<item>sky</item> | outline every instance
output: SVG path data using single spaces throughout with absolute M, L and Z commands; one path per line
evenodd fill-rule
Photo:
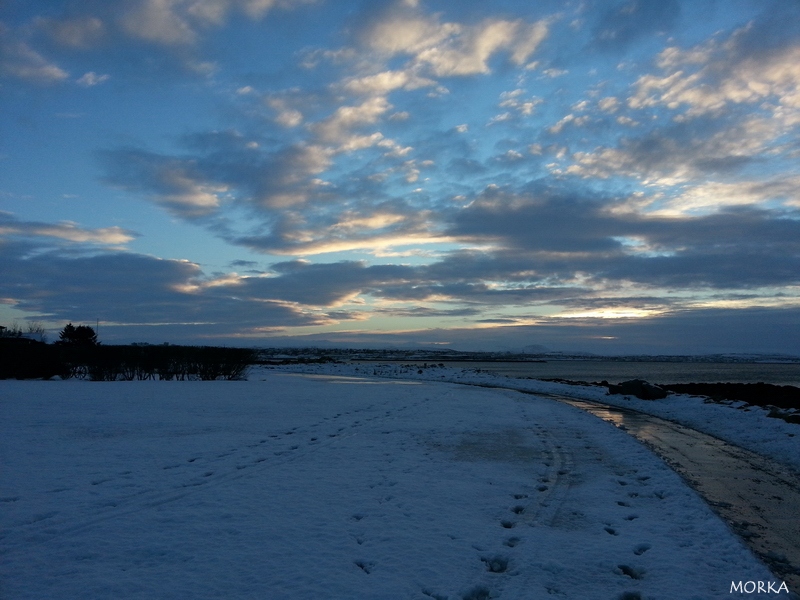
M 800 3 L 793 0 L 453 1 L 427 0 L 0 0 L 0 324 L 42 322 L 53 339 L 66 323 L 99 325 L 102 343 L 151 342 L 253 345 L 415 346 L 467 350 L 541 349 L 609 354 L 800 353 Z

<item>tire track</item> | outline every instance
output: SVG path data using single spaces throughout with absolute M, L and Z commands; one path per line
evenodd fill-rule
M 525 392 L 536 396 L 553 399 L 580 409 L 615 425 L 646 445 L 684 479 L 772 571 L 792 589 L 800 589 L 800 522 L 797 518 L 797 508 L 800 504 L 800 474 L 757 454 L 709 435 L 671 421 L 629 409 L 552 394 Z

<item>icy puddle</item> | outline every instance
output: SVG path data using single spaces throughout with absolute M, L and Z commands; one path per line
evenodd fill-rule
M 670 421 L 632 410 L 564 397 L 552 396 L 563 402 L 577 407 L 614 424 L 648 445 L 689 482 L 771 568 L 776 575 L 787 582 L 791 589 L 800 590 L 800 484 L 795 473 L 754 453 Z
M 677 474 L 635 439 L 611 425 L 573 407 L 511 391 L 422 382 L 410 386 L 377 380 L 316 378 L 265 373 L 261 382 L 94 382 L 0 381 L 0 597 L 7 599 L 103 599 L 438 600 L 539 599 L 639 600 L 656 598 L 709 600 L 729 598 L 732 581 L 769 581 L 772 575 Z

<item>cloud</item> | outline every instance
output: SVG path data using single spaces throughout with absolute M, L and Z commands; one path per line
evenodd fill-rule
M 671 30 L 676 24 L 680 15 L 680 3 L 676 0 L 628 0 L 610 9 L 601 16 L 594 30 L 593 46 L 602 50 L 618 52 L 626 49 L 634 42 L 646 36 Z
M 132 36 L 146 41 L 169 45 L 188 44 L 196 41 L 197 33 L 191 21 L 199 21 L 199 24 L 210 24 L 211 11 L 207 10 L 203 12 L 195 11 L 195 15 L 182 14 L 178 12 L 179 4 L 176 0 L 142 0 L 121 18 L 121 25 L 125 32 Z
M 93 322 L 98 318 L 113 337 L 114 328 L 134 329 L 149 340 L 172 334 L 171 343 L 180 335 L 198 338 L 216 335 L 249 335 L 256 331 L 277 328 L 319 325 L 331 322 L 325 314 L 272 298 L 280 293 L 265 297 L 249 294 L 248 286 L 234 277 L 222 281 L 206 280 L 198 265 L 185 261 L 167 260 L 126 252 L 104 253 L 88 256 L 65 256 L 53 251 L 35 251 L 28 244 L 0 244 L 0 258 L 4 265 L 4 276 L 0 282 L 0 297 L 11 299 L 15 307 L 53 321 Z
M 104 21 L 95 16 L 85 16 L 83 17 L 65 18 L 61 20 L 40 17 L 35 20 L 36 25 L 45 31 L 59 44 L 66 47 L 80 49 L 92 48 L 105 39 L 108 29 Z
M 413 348 L 438 346 L 464 351 L 520 351 L 535 344 L 537 351 L 590 352 L 606 355 L 641 354 L 663 355 L 717 353 L 775 353 L 800 354 L 800 309 L 753 308 L 733 310 L 689 310 L 638 319 L 542 319 L 537 324 L 495 327 L 433 328 L 396 332 L 345 331 L 290 337 L 275 336 L 271 341 L 276 345 L 295 346 L 316 346 L 332 348 L 355 348 L 376 347 Z
M 121 26 L 128 35 L 146 41 L 171 46 L 193 44 L 204 29 L 223 25 L 232 11 L 242 12 L 252 19 L 260 19 L 274 7 L 290 9 L 299 4 L 306 4 L 314 0 L 137 0 L 132 6 L 120 19 Z
M 428 78 L 422 77 L 410 70 L 390 70 L 366 76 L 350 78 L 342 86 L 348 92 L 359 95 L 377 95 L 382 96 L 399 89 L 412 90 L 436 85 L 436 82 Z
M 646 183 L 670 186 L 679 183 L 685 183 L 699 177 L 734 175 L 755 162 L 763 160 L 769 156 L 772 144 L 783 132 L 780 123 L 756 116 L 737 120 L 708 119 L 703 121 L 679 122 L 653 128 L 636 137 L 620 137 L 617 147 L 599 147 L 591 151 L 577 151 L 572 155 L 573 163 L 566 168 L 566 172 L 588 178 L 605 178 L 623 176 L 638 179 Z M 550 130 L 556 134 L 570 120 L 569 115 Z
M 417 53 L 415 58 L 418 63 L 427 63 L 436 75 L 443 76 L 486 74 L 490 72 L 488 61 L 494 53 L 500 50 L 510 51 L 512 63 L 522 65 L 546 36 L 548 27 L 542 23 L 525 27 L 521 21 L 490 20 L 474 27 L 466 28 L 460 27 L 457 31 L 459 35 L 445 44 L 432 44 Z
M 675 46 L 667 47 L 659 54 L 657 64 L 663 70 L 660 75 L 648 74 L 640 77 L 635 86 L 635 93 L 628 98 L 628 106 L 636 109 L 664 106 L 688 118 L 711 114 L 718 114 L 737 105 L 760 105 L 786 126 L 797 125 L 800 121 L 800 35 L 787 35 L 791 28 L 784 23 L 777 33 L 773 15 L 734 31 L 724 42 L 713 39 L 700 45 L 685 49 Z M 777 9 L 788 20 L 800 19 L 800 10 L 787 3 Z
M 109 172 L 105 180 L 111 184 L 128 190 L 147 193 L 157 202 L 175 214 L 188 219 L 192 219 L 213 214 L 220 206 L 222 202 L 220 195 L 227 191 L 227 186 L 211 181 L 198 169 L 195 160 L 169 157 L 134 149 L 123 149 L 101 154 Z
M 77 80 L 76 79 L 76 83 L 84 87 L 92 87 L 97 85 L 106 81 L 111 77 L 107 74 L 99 75 L 92 71 L 86 73 Z
M 302 124 L 304 119 L 303 114 L 290 99 L 282 97 L 269 97 L 266 101 L 271 108 L 276 111 L 277 115 L 275 121 L 279 124 L 285 127 L 296 127 Z M 242 94 L 252 93 L 253 89 L 249 86 L 237 90 L 237 93 Z
M 544 99 L 536 97 L 525 98 L 525 90 L 519 88 L 511 91 L 501 93 L 499 107 L 516 111 L 520 116 L 527 117 L 531 116 L 534 112 L 537 106 L 543 104 Z
M 24 41 L 15 38 L 9 28 L 0 22 L 0 75 L 19 79 L 34 83 L 49 84 L 62 82 L 70 76 L 67 72 L 47 59 L 32 48 Z
M 546 20 L 528 24 L 522 20 L 511 21 L 498 19 L 489 19 L 474 25 L 466 25 L 458 23 L 441 23 L 436 18 L 423 15 L 416 10 L 395 10 L 383 15 L 369 26 L 362 35 L 366 44 L 372 49 L 390 56 L 399 55 L 411 56 L 412 64 L 427 68 L 433 74 L 440 77 L 486 74 L 490 72 L 488 61 L 497 51 L 507 51 L 512 64 L 523 66 L 547 35 L 548 27 Z
M 598 102 L 598 108 L 604 112 L 613 113 L 617 111 L 619 106 L 619 100 L 614 97 L 605 97 Z
M 785 217 L 783 212 L 749 209 L 741 209 L 695 217 L 667 218 L 613 210 L 615 202 L 596 196 L 569 195 L 545 190 L 519 194 L 490 188 L 453 217 L 447 234 L 459 239 L 492 244 L 487 259 L 500 271 L 491 277 L 486 270 L 472 274 L 475 280 L 527 281 L 531 285 L 586 285 L 598 291 L 629 282 L 654 288 L 700 289 L 704 288 L 735 289 L 796 285 L 800 280 L 800 220 Z
M 26 221 L 20 221 L 10 214 L 0 211 L 0 236 L 7 237 L 11 236 L 52 238 L 77 243 L 87 243 L 107 245 L 123 245 L 138 237 L 137 233 L 116 226 L 112 227 L 92 229 L 83 228 L 72 222 L 63 222 L 56 224 Z
M 657 208 L 651 208 L 649 213 L 666 216 L 679 216 L 683 214 L 705 214 L 717 212 L 721 207 L 746 206 L 758 207 L 763 205 L 782 206 L 793 208 L 800 208 L 800 176 L 779 176 L 767 177 L 760 181 L 745 179 L 735 182 L 706 181 L 693 186 L 688 186 L 673 197 L 659 202 Z
M 420 307 L 406 308 L 397 307 L 393 308 L 378 308 L 373 310 L 374 314 L 403 318 L 441 318 L 464 317 L 471 317 L 480 315 L 482 311 L 472 308 L 446 309 L 439 309 L 428 307 Z
M 328 118 L 315 124 L 312 129 L 322 142 L 349 150 L 356 149 L 363 145 L 370 146 L 379 141 L 383 137 L 369 136 L 354 136 L 352 131 L 365 125 L 375 124 L 383 114 L 389 110 L 391 106 L 385 97 L 379 96 L 368 99 L 358 106 L 341 106 Z
M 406 178 L 416 178 L 428 163 L 403 159 L 408 150 L 381 136 L 363 135 L 353 130 L 363 123 L 369 123 L 387 108 L 381 103 L 335 112 L 317 133 L 327 144 L 293 144 L 270 151 L 238 132 L 218 132 L 187 136 L 181 141 L 189 152 L 182 156 L 168 156 L 136 149 L 120 149 L 102 154 L 108 182 L 121 188 L 146 195 L 173 214 L 192 221 L 202 221 L 229 242 L 263 252 L 303 255 L 357 249 L 376 251 L 399 245 L 440 243 L 446 240 L 429 225 L 430 210 L 413 206 L 407 201 L 381 200 L 383 183 L 368 175 L 361 177 L 351 175 L 341 188 L 316 177 L 320 172 L 328 168 L 336 154 L 352 152 L 365 140 L 362 148 L 375 147 L 387 161 L 397 161 L 396 170 Z M 251 231 L 234 231 L 220 227 L 230 204 L 245 208 L 253 215 Z
M 684 299 L 647 296 L 591 297 L 591 290 L 530 284 L 531 270 L 537 266 L 533 256 L 516 253 L 461 253 L 429 266 L 375 265 L 352 261 L 324 264 L 295 261 L 272 264 L 271 275 L 246 277 L 230 274 L 207 278 L 198 265 L 185 261 L 167 260 L 126 252 L 113 252 L 84 256 L 72 256 L 34 248 L 30 243 L 0 243 L 5 276 L 0 281 L 0 297 L 11 299 L 16 307 L 54 321 L 103 322 L 101 333 L 107 344 L 116 337 L 152 341 L 247 339 L 272 335 L 296 327 L 316 327 L 343 320 L 368 318 L 370 314 L 347 307 L 364 295 L 394 303 L 377 306 L 374 315 L 398 318 L 457 318 L 512 325 L 527 319 L 507 314 L 486 314 L 482 306 L 506 307 L 515 303 L 529 308 L 550 302 L 563 306 L 571 318 L 535 317 L 535 327 L 432 330 L 387 335 L 348 333 L 350 341 L 363 345 L 393 343 L 452 342 L 456 347 L 509 349 L 512 345 L 546 344 L 557 349 L 600 350 L 591 337 L 620 340 L 612 346 L 601 346 L 607 352 L 672 352 L 679 346 L 684 352 L 797 350 L 792 344 L 776 345 L 774 340 L 791 340 L 799 322 L 796 308 L 700 309 L 683 308 Z M 681 245 L 698 237 L 691 227 L 706 229 L 711 236 L 705 242 L 707 248 L 719 247 L 721 240 L 733 238 L 743 230 L 752 231 L 741 218 L 730 216 L 724 219 L 693 221 L 674 242 Z M 793 224 L 779 224 L 748 212 L 747 219 L 761 221 L 762 230 L 741 256 L 763 245 L 762 238 L 799 239 Z M 634 309 L 660 313 L 658 317 L 608 319 L 580 317 L 576 314 L 628 314 Z M 661 231 L 661 222 L 651 228 L 667 241 L 680 229 Z M 640 264 L 641 270 L 661 271 L 657 260 Z M 324 336 L 337 344 L 343 334 L 329 333 Z M 737 274 L 747 276 L 749 270 L 737 261 Z M 783 265 L 796 274 L 798 265 Z M 675 273 L 688 273 L 685 264 Z M 698 272 L 709 265 L 699 262 Z M 504 281 L 498 288 L 491 281 Z M 315 343 L 319 336 L 304 341 Z
M 251 231 L 225 231 L 225 240 L 264 252 L 307 254 L 354 250 L 385 253 L 398 246 L 414 244 L 439 244 L 451 241 L 433 226 L 422 226 L 416 214 L 424 214 L 423 197 L 404 203 L 402 217 L 385 226 L 349 227 L 351 221 L 374 224 L 387 215 L 382 209 L 364 208 L 364 203 L 384 201 L 402 194 L 392 189 L 399 183 L 416 186 L 407 193 L 423 194 L 426 174 L 438 169 L 436 158 L 416 157 L 417 146 L 390 135 L 393 131 L 405 136 L 410 130 L 397 124 L 410 118 L 410 111 L 395 109 L 395 97 L 406 108 L 416 108 L 405 93 L 432 88 L 441 93 L 436 77 L 448 75 L 489 73 L 489 59 L 502 52 L 510 63 L 523 66 L 547 34 L 547 21 L 487 19 L 474 24 L 444 23 L 435 16 L 425 15 L 415 3 L 379 13 L 378 18 L 362 29 L 361 47 L 330 51 L 308 51 L 305 61 L 333 60 L 335 68 L 321 79 L 329 83 L 310 91 L 301 86 L 267 92 L 261 99 L 273 112 L 274 121 L 288 131 L 273 138 L 238 139 L 232 144 L 223 143 L 224 132 L 209 146 L 171 155 L 127 148 L 105 153 L 106 181 L 135 193 L 142 193 L 175 215 L 192 220 L 215 218 L 216 234 L 227 206 L 243 207 L 254 217 Z M 192 45 L 204 28 L 217 27 L 235 10 L 244 11 L 242 2 L 163 0 L 135 1 L 127 14 L 130 35 L 155 35 L 151 41 L 175 46 Z M 525 118 L 541 100 L 512 92 L 500 99 L 507 109 Z M 423 153 L 449 154 L 452 149 L 431 143 Z M 241 94 L 255 95 L 254 86 L 237 86 Z M 148 22 L 162 18 L 163 32 Z M 515 149 L 503 156 L 514 161 Z M 252 132 L 261 128 L 252 122 Z
M 397 200 L 371 204 L 365 201 L 352 206 L 332 204 L 316 208 L 308 207 L 301 211 L 285 211 L 273 217 L 271 229 L 268 234 L 244 235 L 228 238 L 230 242 L 245 246 L 257 251 L 300 256 L 352 250 L 365 250 L 375 253 L 394 247 L 443 243 L 451 240 L 435 230 L 431 221 L 433 216 L 429 210 L 420 211 L 405 201 Z

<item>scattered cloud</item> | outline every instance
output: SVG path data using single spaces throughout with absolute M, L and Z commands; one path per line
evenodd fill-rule
M 681 9 L 680 2 L 676 0 L 628 0 L 609 9 L 601 17 L 595 27 L 592 45 L 597 48 L 607 51 L 621 52 L 643 37 L 655 33 L 668 32 L 677 24 Z
M 126 244 L 137 237 L 136 233 L 116 226 L 104 228 L 90 229 L 80 227 L 77 223 L 65 222 L 55 224 L 40 222 L 20 221 L 9 213 L 0 211 L 0 237 L 5 238 L 14 237 L 37 238 L 54 238 L 60 240 L 79 243 L 88 243 L 117 246 Z
M 39 18 L 35 21 L 38 27 L 46 31 L 59 45 L 79 49 L 86 49 L 96 46 L 105 39 L 108 29 L 104 21 L 95 16 L 84 16 L 86 17 L 66 18 L 60 20 L 49 18 Z
M 80 85 L 86 87 L 92 87 L 102 83 L 106 81 L 111 77 L 107 74 L 99 75 L 92 71 L 86 73 L 82 76 L 75 82 Z
M 34 83 L 47 84 L 58 83 L 66 80 L 69 76 L 68 72 L 46 58 L 34 49 L 25 41 L 15 38 L 10 29 L 0 22 L 0 75 L 19 79 Z
M 110 171 L 107 181 L 116 186 L 129 190 L 148 194 L 154 201 L 170 210 L 174 214 L 190 219 L 206 216 L 215 212 L 222 202 L 221 195 L 227 190 L 227 186 L 208 180 L 198 168 L 194 160 L 163 156 L 138 150 L 124 149 L 119 151 L 104 153 L 105 161 Z
M 121 27 L 128 35 L 146 41 L 169 46 L 193 44 L 197 41 L 202 31 L 212 27 L 219 27 L 225 24 L 231 12 L 238 11 L 255 20 L 263 18 L 273 8 L 291 9 L 295 6 L 312 2 L 314 0 L 136 0 L 120 18 Z
M 413 65 L 428 70 L 435 76 L 443 77 L 487 74 L 491 72 L 488 62 L 493 55 L 501 51 L 507 52 L 512 63 L 519 66 L 524 65 L 548 34 L 548 25 L 546 21 L 531 23 L 519 20 L 488 19 L 478 24 L 470 25 L 452 22 L 441 22 L 437 19 L 423 14 L 415 9 L 394 9 L 371 25 L 363 34 L 364 41 L 371 49 L 384 53 L 388 56 L 405 55 L 410 57 Z
M 499 11 L 491 3 L 471 2 L 433 12 L 424 1 L 387 0 L 362 6 L 292 0 L 132 0 L 121 3 L 57 3 L 46 13 L 33 7 L 0 27 L 0 67 L 9 115 L 3 122 L 23 142 L 4 151 L 7 166 L 31 162 L 28 147 L 50 148 L 51 139 L 75 149 L 74 161 L 53 168 L 66 183 L 40 168 L 8 179 L 10 204 L 20 216 L 0 212 L 0 254 L 9 277 L 0 282 L 0 296 L 20 310 L 57 319 L 114 321 L 121 330 L 140 332 L 156 324 L 164 331 L 204 330 L 203 335 L 248 339 L 280 333 L 380 327 L 442 327 L 429 335 L 412 330 L 404 339 L 438 343 L 477 339 L 501 341 L 562 332 L 576 347 L 664 333 L 670 324 L 729 323 L 727 310 L 746 311 L 751 323 L 784 321 L 800 303 L 800 182 L 796 167 L 800 152 L 800 38 L 794 25 L 799 10 L 783 3 L 735 8 L 736 17 L 721 15 L 710 2 L 638 0 L 563 6 L 557 14 L 535 3 Z M 63 202 L 63 189 L 78 193 L 70 207 L 96 207 L 80 176 L 96 185 L 96 173 L 78 172 L 84 155 L 99 159 L 103 184 L 120 190 L 126 202 L 143 199 L 197 228 L 224 249 L 216 264 L 167 259 L 143 253 L 160 227 L 140 233 L 74 217 L 56 203 L 52 223 L 29 214 L 18 188 L 33 187 L 29 197 Z M 69 98 L 78 92 L 68 81 L 85 88 L 79 113 Z M 27 96 L 48 107 L 46 116 L 27 106 Z M 186 248 L 186 256 L 209 255 L 204 249 Z M 120 118 L 107 119 L 112 97 Z M 300 19 L 290 11 L 314 4 Z M 101 132 L 106 148 L 92 148 Z

